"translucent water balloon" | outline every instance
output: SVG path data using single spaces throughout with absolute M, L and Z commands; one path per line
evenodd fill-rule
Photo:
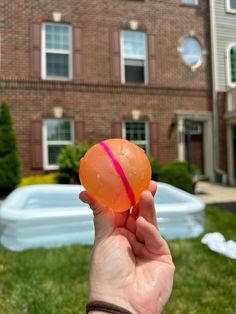
M 147 189 L 149 185 L 151 177 L 151 169 L 149 161 L 143 149 L 128 140 L 122 139 L 109 139 L 98 143 L 90 148 L 80 162 L 80 167 L 79 174 L 81 182 L 90 195 L 92 196 L 105 206 L 111 208 L 115 211 L 120 212 L 128 210 L 138 202 L 141 192 Z

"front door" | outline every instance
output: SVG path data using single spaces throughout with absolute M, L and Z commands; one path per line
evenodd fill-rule
M 186 154 L 185 158 L 192 166 L 196 166 L 199 171 L 203 174 L 204 174 L 204 158 L 203 137 L 203 123 L 199 122 L 187 121 L 185 125 L 185 145 L 186 149 L 185 150 Z

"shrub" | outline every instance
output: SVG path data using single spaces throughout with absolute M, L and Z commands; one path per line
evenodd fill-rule
M 58 172 L 55 179 L 56 179 L 56 182 L 62 184 L 69 184 L 71 180 L 71 178 L 69 174 L 68 173 Z
M 56 179 L 57 173 L 50 173 L 50 174 L 34 176 L 30 176 L 23 178 L 18 186 L 20 187 L 21 186 L 37 184 L 52 184 L 57 183 Z
M 90 146 L 91 145 L 86 142 L 83 142 L 72 145 L 69 145 L 64 148 L 59 155 L 58 160 L 59 169 L 59 173 L 57 177 L 59 183 L 62 183 L 63 180 L 65 184 L 69 176 L 70 181 L 66 183 L 80 183 L 78 171 L 79 171 L 80 159 L 83 157 L 90 147 Z
M 19 156 L 17 150 L 17 144 L 16 135 L 12 124 L 12 120 L 8 106 L 6 102 L 2 102 L 0 110 L 0 195 L 2 196 L 6 195 L 14 189 L 19 183 L 21 179 L 21 165 Z
M 159 172 L 158 177 L 158 181 L 167 183 L 177 187 L 186 191 L 192 193 L 194 188 L 193 181 L 191 174 L 189 171 L 189 167 L 187 162 L 183 162 L 175 161 L 162 166 Z
M 150 165 L 151 165 L 152 175 L 151 179 L 157 181 L 158 179 L 158 177 L 161 167 L 160 163 L 156 160 L 151 157 L 149 157 Z

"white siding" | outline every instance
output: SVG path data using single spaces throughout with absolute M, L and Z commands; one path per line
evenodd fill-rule
M 227 88 L 227 79 L 226 74 L 227 76 L 226 59 L 226 51 L 229 44 L 236 41 L 236 14 L 226 12 L 226 0 L 214 0 L 215 4 L 215 26 L 216 36 L 215 34 L 216 42 L 216 74 L 217 78 L 216 79 L 216 91 L 225 91 Z

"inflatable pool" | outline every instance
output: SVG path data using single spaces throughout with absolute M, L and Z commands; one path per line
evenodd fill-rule
M 54 184 L 46 185 L 42 184 L 22 187 L 15 190 L 5 199 L 0 209 L 0 241 L 3 246 L 11 250 L 18 251 L 29 248 L 44 247 L 55 247 L 75 243 L 92 245 L 94 238 L 93 217 L 90 208 L 85 204 L 80 201 L 78 195 L 84 188 L 80 185 L 64 185 Z M 172 186 L 164 183 L 158 183 L 158 191 L 155 197 L 155 204 L 158 220 L 158 226 L 162 236 L 168 240 L 172 239 L 196 237 L 204 231 L 204 203 L 194 196 Z

